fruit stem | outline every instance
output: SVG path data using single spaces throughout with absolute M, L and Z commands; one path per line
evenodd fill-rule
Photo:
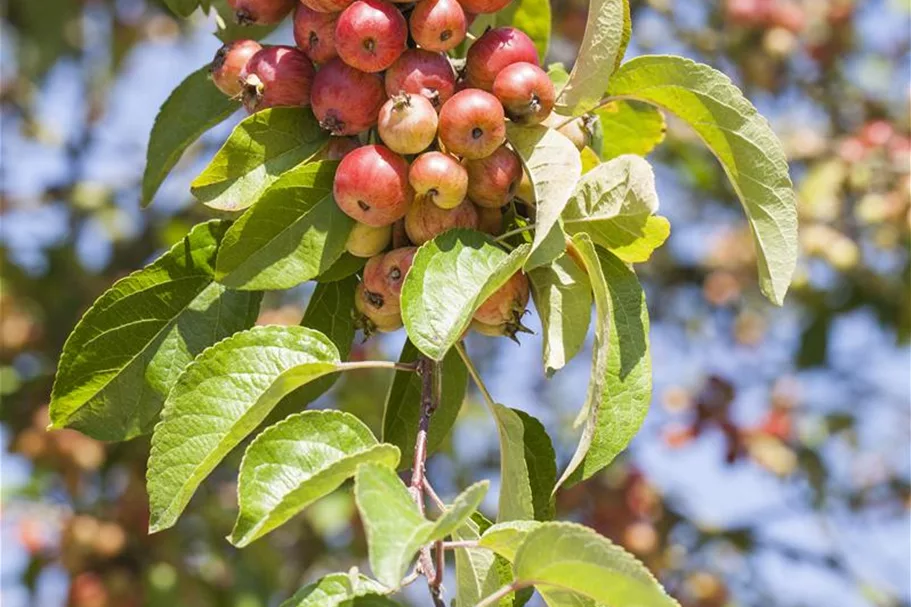
M 456 350 L 466 366 L 469 373 L 482 395 L 492 414 L 494 408 L 495 402 L 483 381 L 476 367 L 469 357 L 461 341 L 454 346 Z

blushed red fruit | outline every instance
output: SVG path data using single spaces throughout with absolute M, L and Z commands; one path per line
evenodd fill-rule
M 399 58 L 385 73 L 385 90 L 390 96 L 400 92 L 419 94 L 427 98 L 438 110 L 455 92 L 456 80 L 455 73 L 448 59 L 445 55 L 420 49 L 408 49 Z
M 318 12 L 301 3 L 295 11 L 293 23 L 293 33 L 296 44 L 314 62 L 320 64 L 325 63 L 337 55 L 334 39 L 336 23 L 340 14 L 334 13 Z
M 237 23 L 244 25 L 265 25 L 279 23 L 292 11 L 297 3 L 296 0 L 227 0 L 228 6 L 233 10 Z
M 476 159 L 483 158 L 493 153 L 506 140 L 505 116 L 503 108 L 499 101 L 492 94 L 476 89 L 466 89 L 456 94 L 445 103 L 440 111 L 439 128 L 440 139 L 448 151 L 468 159 Z
M 356 319 L 356 325 L 363 331 L 365 336 L 369 337 L 377 332 L 391 332 L 403 327 L 400 306 L 387 305 L 384 298 L 366 288 L 363 281 L 356 286 L 355 307 L 361 316 Z
M 503 105 L 507 116 L 514 122 L 521 124 L 539 124 L 548 117 L 553 109 L 556 95 L 554 85 L 546 73 L 538 66 L 523 61 L 506 66 L 496 77 L 493 86 L 493 93 Z
M 494 13 L 506 7 L 512 0 L 459 0 L 465 12 L 474 15 L 481 13 Z
M 401 93 L 390 98 L 381 108 L 378 117 L 378 133 L 387 147 L 400 154 L 416 154 L 424 150 L 432 144 L 437 133 L 438 116 L 430 101 L 420 95 Z
M 242 102 L 249 113 L 272 107 L 281 106 L 310 106 L 311 87 L 314 79 L 314 68 L 308 57 L 297 48 L 288 46 L 272 46 L 264 48 L 251 57 L 241 74 L 242 86 Z
M 334 180 L 333 193 L 338 206 L 353 219 L 374 227 L 388 225 L 405 216 L 413 197 L 413 191 L 408 181 L 408 163 L 401 157 L 384 146 L 376 145 L 369 145 L 354 150 L 344 157 L 338 167 Z
M 339 57 L 331 60 L 318 71 L 313 81 L 311 97 L 312 109 L 322 128 L 337 136 L 354 135 L 368 129 L 376 124 L 379 110 L 386 100 L 382 79 L 379 75 L 362 72 L 347 65 Z
M 441 209 L 451 209 L 457 206 L 466 198 L 469 180 L 467 171 L 454 157 L 439 152 L 433 151 L 420 155 L 412 162 L 409 172 L 409 181 L 415 192 L 415 196 L 428 199 Z
M 504 231 L 504 208 L 492 208 L 478 207 L 477 209 L 479 220 L 478 229 L 483 232 L 493 236 L 500 236 Z
M 467 53 L 465 71 L 466 81 L 470 86 L 482 89 L 486 91 L 491 91 L 495 79 L 501 70 L 515 63 L 523 62 L 539 65 L 537 50 L 532 40 L 525 34 L 516 28 L 508 27 L 499 27 L 487 31 L 472 44 Z
M 209 68 L 210 77 L 217 88 L 225 94 L 231 97 L 237 97 L 242 91 L 242 85 L 240 75 L 251 57 L 261 50 L 262 46 L 258 42 L 251 40 L 237 40 L 225 44 L 218 50 Z
M 514 339 L 517 332 L 531 332 L 521 324 L 521 318 L 525 313 L 529 298 L 529 283 L 525 274 L 520 271 L 515 274 L 480 306 L 473 316 L 473 320 L 482 324 L 482 328 L 486 328 L 490 330 L 487 334 L 496 334 L 492 328 L 500 328 L 500 334 Z
M 567 117 L 552 113 L 543 121 L 543 124 L 555 129 L 570 140 L 580 151 L 592 142 L 592 138 L 593 134 L 592 129 L 594 117 L 587 115 L 581 116 L 567 122 Z
M 517 154 L 503 144 L 492 154 L 486 158 L 475 160 L 468 160 L 464 163 L 469 178 L 468 197 L 478 206 L 490 208 L 499 208 L 509 203 L 515 195 L 523 174 L 523 169 Z
M 408 34 L 407 23 L 399 10 L 392 4 L 383 0 L 357 0 L 341 13 L 337 22 L 335 34 L 336 47 L 338 54 L 348 65 L 365 72 L 377 72 L 385 70 L 393 64 L 406 49 Z
M 354 0 L 300 0 L 302 4 L 315 11 L 327 13 L 336 13 L 341 11 L 348 7 Z
M 467 30 L 467 23 L 463 9 L 457 0 L 422 0 L 415 5 L 411 14 L 409 22 L 413 39 L 421 47 L 430 51 L 446 52 L 458 46 L 465 38 Z
M 416 198 L 409 209 L 405 219 L 405 229 L 410 240 L 416 245 L 420 245 L 449 230 L 457 228 L 466 228 L 475 229 L 478 225 L 478 216 L 474 205 L 467 199 L 452 209 L 441 209 L 426 198 Z
M 363 281 L 369 290 L 382 294 L 387 299 L 391 305 L 399 306 L 402 286 L 405 278 L 412 265 L 414 257 L 417 252 L 417 247 L 401 247 L 388 252 L 383 255 L 374 257 L 368 262 L 363 271 Z

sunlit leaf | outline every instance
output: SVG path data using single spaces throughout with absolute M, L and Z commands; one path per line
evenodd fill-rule
M 617 100 L 609 103 L 595 112 L 599 118 L 603 136 L 599 152 L 602 160 L 606 161 L 627 154 L 645 156 L 664 140 L 667 128 L 664 116 L 656 107 L 643 103 L 633 101 Z
M 498 431 L 501 463 L 500 468 L 500 490 L 497 521 L 522 520 L 550 520 L 554 515 L 553 493 L 556 476 L 556 461 L 552 443 L 543 426 L 538 420 L 523 411 L 495 404 L 494 411 Z
M 280 607 L 355 607 L 351 599 L 370 594 L 382 593 L 386 591 L 385 587 L 361 574 L 351 573 L 334 573 L 325 576 L 314 582 L 303 587 L 296 592 L 293 597 L 283 602 Z

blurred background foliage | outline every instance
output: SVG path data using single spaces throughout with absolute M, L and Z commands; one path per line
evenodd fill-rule
M 674 229 L 668 245 L 640 268 L 649 293 L 656 389 L 652 413 L 628 453 L 601 475 L 560 495 L 557 516 L 590 524 L 643 558 L 685 607 L 764 606 L 896 606 L 909 604 L 909 459 L 909 330 L 909 214 L 911 143 L 909 136 L 909 5 L 907 0 L 641 0 L 632 2 L 634 31 L 630 54 L 672 52 L 708 62 L 731 76 L 769 119 L 785 143 L 799 195 L 802 259 L 785 308 L 772 308 L 758 293 L 749 233 L 720 167 L 687 129 L 669 117 L 665 142 L 653 154 L 663 208 Z M 365 561 L 365 544 L 348 491 L 342 489 L 248 549 L 237 551 L 223 539 L 234 519 L 237 453 L 204 485 L 177 528 L 149 538 L 144 478 L 148 439 L 105 445 L 71 431 L 46 433 L 48 397 L 61 344 L 83 311 L 112 281 L 141 266 L 207 214 L 190 197 L 187 185 L 227 134 L 230 123 L 213 130 L 187 153 L 149 211 L 139 211 L 139 187 L 147 138 L 157 107 L 184 76 L 208 61 L 218 46 L 215 20 L 198 13 L 187 22 L 174 19 L 159 0 L 8 0 L 0 41 L 2 164 L 0 371 L 2 478 L 0 597 L 4 605 L 103 607 L 173 605 L 254 607 L 278 604 L 306 580 Z M 498 400 L 531 411 L 547 425 L 564 464 L 575 441 L 570 422 L 584 394 L 588 360 L 582 355 L 549 383 L 541 380 L 540 341 L 532 336 L 521 345 L 478 337 L 469 341 Z M 470 399 L 444 451 L 430 460 L 430 473 L 447 496 L 479 477 L 495 477 L 498 461 L 495 433 L 483 410 Z M 345 380 L 316 404 L 354 411 L 378 429 L 389 374 L 365 373 Z M 555 0 L 550 60 L 571 64 L 585 25 L 586 1 Z M 310 290 L 300 288 L 265 299 L 260 323 L 298 323 Z M 358 345 L 353 355 L 397 357 L 401 335 Z M 270 39 L 291 40 L 286 26 Z

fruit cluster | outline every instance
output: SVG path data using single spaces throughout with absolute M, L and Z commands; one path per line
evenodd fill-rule
M 468 27 L 478 13 L 493 13 L 505 7 L 511 0 L 424 0 L 397 4 L 380 0 L 229 0 L 239 23 L 275 24 L 294 10 L 294 36 L 297 46 L 262 46 L 248 39 L 229 43 L 218 52 L 211 66 L 212 81 L 227 95 L 240 97 L 249 113 L 275 106 L 308 106 L 332 139 L 323 157 L 340 161 L 334 181 L 333 196 L 340 209 L 356 221 L 346 247 L 352 255 L 369 258 L 356 298 L 365 331 L 393 331 L 402 326 L 400 292 L 416 247 L 453 228 L 477 229 L 496 235 L 503 231 L 503 215 L 525 176 L 521 161 L 506 141 L 506 119 L 525 126 L 549 120 L 555 101 L 555 87 L 540 66 L 536 46 L 526 34 L 512 27 L 489 29 L 471 43 L 460 73 L 447 54 L 469 38 Z M 476 312 L 473 327 L 482 334 L 515 336 L 530 295 L 527 278 L 520 271 Z

